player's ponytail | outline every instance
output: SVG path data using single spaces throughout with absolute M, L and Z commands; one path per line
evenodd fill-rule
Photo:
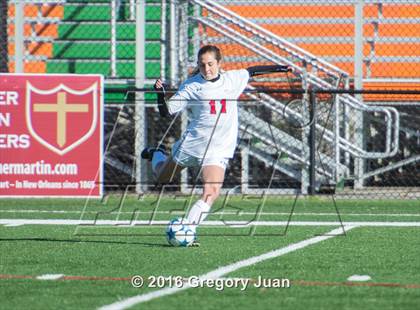
M 194 67 L 194 68 L 189 75 L 189 77 L 191 77 L 197 75 L 199 72 L 199 67 L 198 66 Z
M 206 46 L 202 46 L 199 51 L 197 56 L 197 60 L 199 60 L 201 56 L 205 54 L 210 52 L 214 54 L 216 60 L 219 62 L 222 60 L 222 55 L 220 50 L 217 46 L 211 45 L 204 45 Z M 200 67 L 196 66 L 191 73 L 190 76 L 193 76 L 199 73 L 199 68 Z

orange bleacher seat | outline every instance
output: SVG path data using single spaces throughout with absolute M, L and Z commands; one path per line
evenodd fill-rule
M 310 52 L 315 55 L 330 56 L 350 56 L 354 54 L 354 44 L 340 43 L 330 43 L 308 44 L 304 43 L 302 44 L 298 44 L 300 47 Z M 370 52 L 370 48 L 369 44 L 364 44 L 363 49 L 363 53 L 366 57 Z
M 376 43 L 375 46 L 375 55 L 378 56 L 420 56 L 420 43 Z
M 58 26 L 55 24 L 36 24 L 33 32 L 32 27 L 30 24 L 24 24 L 24 36 L 29 37 L 33 36 L 42 37 L 54 37 L 54 38 L 58 36 Z M 13 24 L 9 24 L 11 25 L 8 25 L 8 36 L 14 36 L 14 30 L 15 28 Z
M 314 25 L 300 24 L 291 25 L 279 24 L 258 24 L 262 27 L 281 37 L 350 37 L 354 37 L 354 24 L 334 24 L 333 32 L 330 24 L 318 24 Z M 374 26 L 371 24 L 364 24 L 364 35 L 372 37 L 374 34 Z M 210 28 L 206 28 L 206 35 L 212 37 L 222 37 L 223 35 L 214 30 Z M 244 31 L 238 29 L 239 33 L 244 33 Z
M 383 8 L 382 13 L 383 17 L 388 18 L 416 18 L 420 17 L 420 6 L 417 4 L 391 4 L 387 5 L 384 5 Z
M 413 90 L 420 91 L 420 85 L 416 83 L 380 83 L 376 82 L 376 83 L 371 82 L 369 83 L 364 83 L 364 89 L 369 90 L 374 90 L 378 89 L 385 90 L 389 89 L 390 90 Z M 407 101 L 420 101 L 420 95 L 402 94 L 368 94 L 363 96 L 365 101 L 398 101 L 402 102 Z
M 24 72 L 27 73 L 45 73 L 46 71 L 46 63 L 41 61 L 32 61 L 30 62 L 25 62 L 24 65 Z M 15 63 L 13 62 L 9 62 L 9 72 L 14 72 L 15 70 Z
M 247 48 L 241 45 L 233 44 L 218 44 L 217 46 L 219 47 L 224 57 L 235 56 L 251 56 L 249 57 L 256 56 L 254 52 Z M 277 53 L 278 55 L 287 56 L 287 54 L 283 51 L 278 49 Z M 266 43 L 265 47 L 268 48 L 272 47 L 271 45 L 267 44 Z
M 43 5 L 41 10 L 42 12 L 42 16 L 45 17 L 51 17 L 58 18 L 62 19 L 64 15 L 64 7 L 61 5 Z
M 31 4 L 25 4 L 24 7 L 24 16 L 26 17 L 30 17 L 34 18 L 38 16 L 39 9 L 37 5 Z M 8 11 L 8 17 L 14 17 L 15 15 L 15 6 L 11 4 L 9 4 Z
M 317 5 L 272 5 L 268 6 L 254 5 L 256 6 L 248 5 L 228 5 L 225 7 L 244 17 L 249 18 L 302 18 L 306 17 L 311 18 L 354 18 L 354 7 L 351 5 Z M 378 8 L 374 5 L 366 5 L 364 8 L 364 17 L 378 17 Z
M 274 33 L 280 36 L 285 37 L 320 37 L 318 36 L 327 37 L 345 37 L 354 36 L 354 24 L 334 24 L 332 32 L 332 24 L 314 24 L 310 25 L 304 24 L 289 25 L 281 24 L 262 24 L 261 26 Z M 373 36 L 374 32 L 374 26 L 370 24 L 364 24 L 364 36 Z
M 354 63 L 352 62 L 346 62 L 332 61 L 331 64 L 341 69 L 346 72 L 351 76 L 354 76 Z M 367 69 L 366 64 L 363 64 L 363 74 L 366 75 L 367 71 Z
M 381 37 L 418 37 L 420 33 L 420 24 L 379 24 L 378 31 L 378 35 Z
M 372 76 L 377 77 L 384 77 L 403 78 L 420 77 L 420 63 L 414 62 L 383 62 L 381 63 L 372 63 L 370 67 L 372 72 Z
M 348 56 L 354 54 L 354 44 L 326 43 L 307 43 L 302 43 L 297 45 L 315 55 L 332 56 Z M 224 56 L 257 56 L 254 52 L 247 48 L 236 44 L 218 44 L 218 46 L 221 50 Z M 369 44 L 364 44 L 364 55 L 367 56 L 370 52 L 370 48 Z M 276 51 L 276 54 L 283 56 L 288 56 L 288 54 L 280 49 Z M 264 47 L 268 48 L 273 47 L 273 45 L 265 44 Z
M 27 47 L 27 49 L 31 55 L 41 56 L 52 57 L 52 43 L 44 42 L 32 42 L 34 43 L 30 43 Z M 9 55 L 14 55 L 15 53 L 15 46 L 13 43 L 9 43 L 8 46 L 8 51 Z
M 35 18 L 39 16 L 47 17 L 51 17 L 62 18 L 63 16 L 64 9 L 62 5 L 55 5 L 43 4 L 40 6 L 33 4 L 26 4 L 24 7 L 24 16 L 26 17 L 30 17 Z M 12 17 L 11 18 L 15 16 L 15 6 L 11 4 L 9 4 L 8 11 L 8 17 Z

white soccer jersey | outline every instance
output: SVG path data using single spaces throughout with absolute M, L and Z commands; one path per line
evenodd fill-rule
M 216 82 L 207 81 L 199 74 L 188 79 L 182 84 L 177 92 L 168 102 L 168 109 L 170 114 L 174 114 L 186 108 L 191 110 L 191 117 L 187 129 L 183 134 L 180 141 L 180 150 L 190 155 L 200 158 L 208 158 L 217 157 L 232 158 L 237 144 L 238 128 L 238 117 L 237 100 L 247 85 L 249 78 L 249 74 L 246 69 L 228 71 L 220 74 L 220 78 Z

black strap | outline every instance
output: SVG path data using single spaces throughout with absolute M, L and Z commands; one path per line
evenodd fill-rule
M 289 72 L 293 70 L 288 66 L 282 65 L 267 65 L 265 66 L 255 66 L 247 68 L 247 72 L 248 71 L 250 76 L 252 77 L 253 76 L 265 74 L 270 73 L 285 72 Z
M 164 85 L 160 92 L 159 90 L 161 89 L 154 89 L 159 91 L 157 94 L 157 102 L 159 113 L 161 117 L 165 117 L 169 115 L 169 111 L 167 107 L 167 104 L 165 98 L 165 87 Z

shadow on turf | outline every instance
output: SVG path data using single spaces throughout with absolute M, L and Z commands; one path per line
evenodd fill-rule
M 117 241 L 95 240 L 91 240 L 69 239 L 64 239 L 42 238 L 0 238 L 0 242 L 5 241 L 26 241 L 49 242 L 56 242 L 79 243 L 91 243 L 118 244 L 126 244 L 141 245 L 151 247 L 164 247 L 164 248 L 168 247 L 172 248 L 174 247 L 168 244 L 158 244 L 154 243 L 138 242 Z

